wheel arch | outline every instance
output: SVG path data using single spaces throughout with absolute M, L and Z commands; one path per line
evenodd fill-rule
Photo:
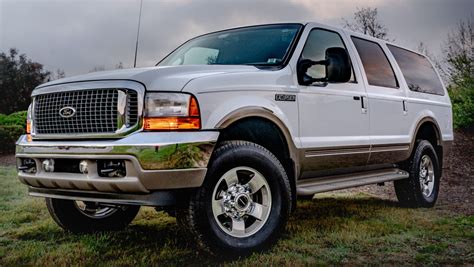
M 280 161 L 283 165 L 289 177 L 292 193 L 293 207 L 295 207 L 296 201 L 296 181 L 300 171 L 298 154 L 297 149 L 293 141 L 291 133 L 284 123 L 270 110 L 263 107 L 246 107 L 233 112 L 225 116 L 218 122 L 216 126 L 220 131 L 219 142 L 227 141 L 233 139 L 243 140 L 259 144 L 273 153 Z M 274 142 L 283 142 L 284 146 L 275 146 L 271 144 Z M 258 131 L 255 130 L 255 127 L 249 127 L 259 124 Z M 256 134 L 259 133 L 266 133 L 264 134 Z
M 417 123 L 414 131 L 412 135 L 413 137 L 411 141 L 410 148 L 410 156 L 415 150 L 417 140 L 422 139 L 429 141 L 435 149 L 440 165 L 444 161 L 442 160 L 443 156 L 443 143 L 441 131 L 439 125 L 435 119 L 431 116 L 427 116 L 420 119 Z

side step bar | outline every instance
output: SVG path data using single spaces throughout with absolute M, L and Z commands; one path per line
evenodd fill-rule
M 306 179 L 298 181 L 297 186 L 297 195 L 310 195 L 318 193 L 354 187 L 385 182 L 408 178 L 410 176 L 408 172 L 395 168 L 385 169 L 381 170 L 350 174 L 321 177 L 312 179 Z

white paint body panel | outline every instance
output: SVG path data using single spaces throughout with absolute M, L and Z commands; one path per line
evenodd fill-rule
M 453 140 L 451 104 L 447 92 L 442 96 L 418 93 L 409 90 L 401 72 L 384 41 L 358 34 L 316 23 L 308 23 L 305 28 L 287 65 L 279 70 L 265 70 L 250 66 L 235 66 L 213 65 L 158 67 L 120 70 L 95 73 L 58 80 L 45 84 L 39 87 L 66 83 L 96 80 L 133 80 L 142 83 L 148 91 L 181 91 L 194 94 L 197 98 L 201 112 L 202 126 L 204 130 L 218 128 L 220 122 L 230 114 L 239 110 L 257 107 L 266 109 L 285 125 L 296 148 L 304 150 L 330 147 L 367 146 L 390 144 L 404 144 L 412 142 L 418 122 L 427 116 L 437 123 L 441 132 L 442 141 Z M 351 58 L 357 83 L 330 84 L 325 87 L 307 86 L 300 86 L 297 81 L 296 66 L 310 29 L 317 27 L 336 31 L 341 35 Z M 393 67 L 400 85 L 399 89 L 376 87 L 368 85 L 360 59 L 350 38 L 353 35 L 377 42 L 382 46 Z M 296 101 L 275 101 L 276 93 L 296 95 Z M 367 113 L 362 113 L 360 101 L 354 101 L 354 95 L 368 98 Z M 402 100 L 406 100 L 407 112 L 403 111 Z

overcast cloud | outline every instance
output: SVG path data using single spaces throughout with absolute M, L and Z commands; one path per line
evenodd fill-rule
M 252 24 L 294 21 L 317 21 L 328 24 L 340 26 L 343 18 L 351 19 L 357 7 L 378 7 L 380 18 L 389 30 L 390 35 L 396 39 L 396 43 L 415 49 L 419 42 L 423 41 L 436 54 L 440 54 L 440 47 L 446 38 L 447 33 L 454 28 L 459 20 L 468 18 L 474 11 L 474 4 L 472 0 L 402 0 L 395 1 L 381 0 L 286 0 L 254 0 L 250 1 L 200 0 L 167 1 L 163 0 L 144 0 L 143 5 L 142 22 L 137 63 L 139 67 L 151 66 L 177 46 L 191 37 L 211 31 Z M 139 0 L 0 0 L 0 50 L 5 51 L 14 46 L 34 60 L 44 64 L 48 70 L 64 69 L 67 76 L 88 72 L 96 66 L 102 66 L 109 69 L 121 62 L 127 67 L 132 67 L 139 7 Z

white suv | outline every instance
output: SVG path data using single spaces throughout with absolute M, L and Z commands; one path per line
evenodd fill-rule
M 30 195 L 43 197 L 54 220 L 67 231 L 80 232 L 120 229 L 131 223 L 141 206 L 152 206 L 174 215 L 201 247 L 217 254 L 243 255 L 271 246 L 282 233 L 298 196 L 311 197 L 316 193 L 363 185 L 393 181 L 400 204 L 415 207 L 433 207 L 438 195 L 443 159 L 453 139 L 451 103 L 446 90 L 431 63 L 423 55 L 371 37 L 316 23 L 292 23 L 254 26 L 215 32 L 192 39 L 175 50 L 154 67 L 93 73 L 46 83 L 34 89 L 28 116 L 28 134 L 19 139 L 17 145 L 18 177 L 28 187 Z

